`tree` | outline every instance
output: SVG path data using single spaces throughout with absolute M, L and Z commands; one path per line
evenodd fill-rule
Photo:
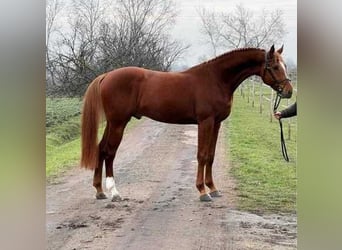
M 96 56 L 98 48 L 98 31 L 103 21 L 104 11 L 104 7 L 100 4 L 100 0 L 73 0 L 70 10 L 68 24 L 70 25 L 68 30 L 65 28 L 63 33 L 60 34 L 60 39 L 58 42 L 58 48 L 53 62 L 55 70 L 56 79 L 58 80 L 58 87 L 52 90 L 52 92 L 58 92 L 58 95 L 70 96 L 81 95 L 83 94 L 89 82 L 102 72 L 96 63 Z
M 213 51 L 213 55 L 217 57 L 217 47 L 219 46 L 221 33 L 220 31 L 221 25 L 218 21 L 219 21 L 217 17 L 215 12 L 208 12 L 207 10 L 203 9 L 199 9 L 198 12 L 200 16 L 202 22 L 202 26 L 201 30 L 202 34 L 206 36 L 207 37 L 207 41 L 210 45 Z
M 53 85 L 55 85 L 55 78 L 53 65 L 52 61 L 52 57 L 51 53 L 53 53 L 53 49 L 51 47 L 51 37 L 57 30 L 58 32 L 58 26 L 56 26 L 56 20 L 58 16 L 63 8 L 63 3 L 59 0 L 49 0 L 47 1 L 46 10 L 46 74 L 49 82 Z
M 69 22 L 69 29 L 60 34 L 60 38 L 53 62 L 57 88 L 48 88 L 48 93 L 55 95 L 82 96 L 88 84 L 98 75 L 116 68 L 126 66 L 137 66 L 159 70 L 169 70 L 173 62 L 178 59 L 186 48 L 177 41 L 171 39 L 167 33 L 175 16 L 175 11 L 171 0 L 117 0 L 113 6 L 105 5 L 99 0 L 73 0 Z
M 176 15 L 173 6 L 173 2 L 169 0 L 118 0 L 115 9 L 116 18 L 111 22 L 104 24 L 101 31 L 101 44 L 100 48 L 102 55 L 102 63 L 104 68 L 113 68 L 127 66 L 137 66 L 166 71 L 170 69 L 172 63 L 176 61 L 187 47 L 182 45 L 177 41 L 173 40 L 168 36 L 167 32 L 172 24 Z
M 204 9 L 198 11 L 202 22 L 201 32 L 206 37 L 208 42 L 213 50 L 215 57 L 217 50 L 222 49 L 226 50 L 244 47 L 268 47 L 282 40 L 282 39 L 286 33 L 285 26 L 283 19 L 283 12 L 280 10 L 276 10 L 272 12 L 262 11 L 259 13 L 254 12 L 246 8 L 241 4 L 236 6 L 236 8 L 233 12 L 227 13 L 220 13 L 210 12 Z

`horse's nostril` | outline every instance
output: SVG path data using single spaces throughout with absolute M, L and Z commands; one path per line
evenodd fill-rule
M 292 91 L 288 91 L 285 95 L 284 97 L 287 98 L 291 98 L 292 96 Z

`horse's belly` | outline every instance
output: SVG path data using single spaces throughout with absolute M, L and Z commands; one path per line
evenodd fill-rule
M 157 107 L 151 108 L 146 108 L 146 107 L 142 109 L 134 116 L 145 116 L 157 121 L 168 123 L 179 124 L 196 124 L 197 122 L 194 116 L 190 115 L 189 111 L 184 111 L 165 108 L 166 109 L 155 108 Z
M 156 121 L 167 123 L 178 124 L 197 124 L 197 122 L 196 120 L 192 118 L 180 117 L 172 117 L 160 116 L 150 115 L 152 116 L 146 115 L 148 117 Z
M 136 116 L 145 116 L 157 121 L 168 123 L 181 124 L 193 124 L 197 123 L 192 106 L 189 101 L 179 100 L 180 101 L 164 98 L 165 99 L 157 98 L 153 98 L 155 99 L 142 100 L 137 110 Z

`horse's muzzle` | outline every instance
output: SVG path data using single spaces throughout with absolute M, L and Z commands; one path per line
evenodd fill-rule
M 287 99 L 292 97 L 293 89 L 292 85 L 291 85 L 290 81 L 286 84 L 285 84 L 278 89 L 278 94 L 283 98 L 287 98 Z
M 288 91 L 284 90 L 279 93 L 282 98 L 287 98 L 288 99 L 292 97 L 292 90 L 290 90 Z

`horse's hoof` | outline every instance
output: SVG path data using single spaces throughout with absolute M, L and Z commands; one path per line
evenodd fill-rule
M 223 196 L 221 192 L 217 190 L 209 193 L 211 197 L 222 197 Z
M 104 193 L 100 192 L 102 193 L 97 193 L 96 195 L 96 199 L 100 199 L 98 200 L 103 199 L 107 199 L 107 197 Z
M 122 201 L 122 199 L 120 195 L 114 195 L 112 198 L 112 202 L 115 202 Z
M 211 194 L 204 194 L 200 196 L 200 201 L 208 202 L 213 200 L 212 199 L 210 195 Z

